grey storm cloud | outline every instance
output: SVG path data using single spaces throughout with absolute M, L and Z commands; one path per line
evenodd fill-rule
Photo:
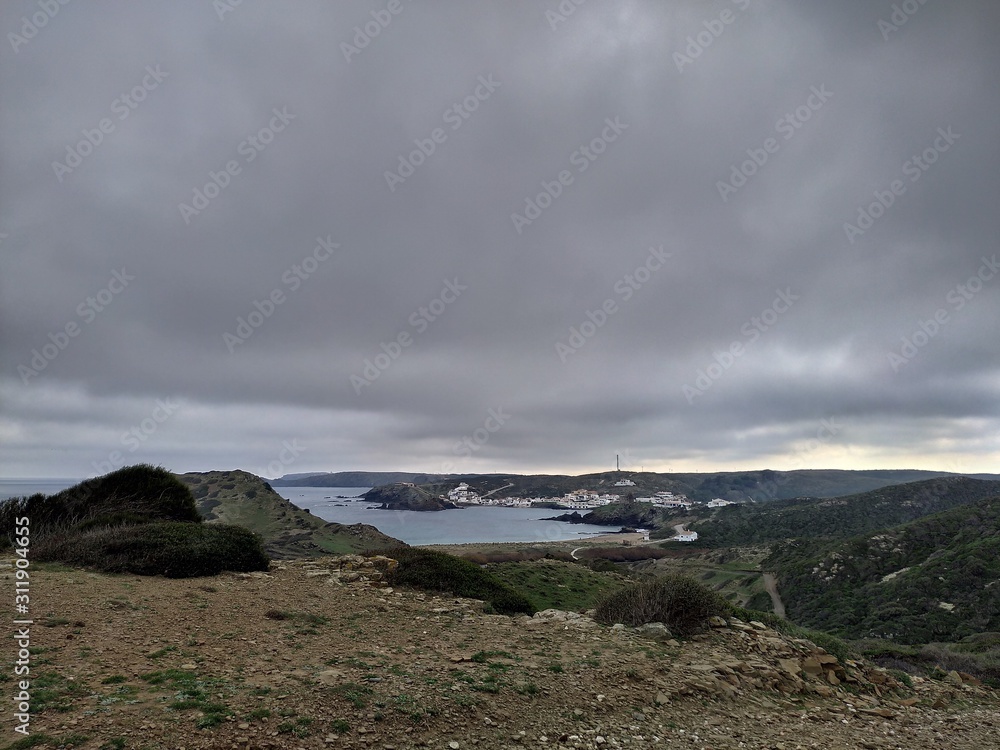
M 273 466 L 287 440 L 303 448 L 283 470 L 584 471 L 610 467 L 617 452 L 648 469 L 883 467 L 995 472 L 1000 452 L 999 235 L 999 10 L 990 1 L 782 2 L 777 0 L 472 2 L 72 2 L 20 0 L 0 6 L 0 409 L 0 453 L 5 476 L 82 476 L 144 460 L 179 471 Z M 487 421 L 492 408 L 510 416 L 469 456 L 457 447 Z

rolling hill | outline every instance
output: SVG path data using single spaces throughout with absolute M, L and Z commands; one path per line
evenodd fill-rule
M 375 527 L 363 524 L 345 525 L 327 522 L 294 505 L 276 493 L 269 484 L 253 474 L 238 470 L 182 474 L 178 478 L 191 488 L 200 513 L 210 522 L 228 523 L 247 528 L 261 535 L 266 551 L 274 558 L 291 558 L 348 553 L 405 546 L 402 542 L 380 532 Z
M 357 471 L 307 475 L 291 475 L 272 481 L 273 486 L 371 487 L 410 481 L 437 495 L 464 481 L 481 493 L 495 491 L 496 496 L 557 497 L 580 488 L 622 494 L 631 490 L 637 497 L 661 491 L 671 491 L 698 500 L 708 500 L 718 497 L 735 501 L 767 501 L 807 497 L 829 498 L 865 492 L 891 485 L 956 475 L 943 472 L 904 470 L 855 471 L 849 470 L 812 470 L 782 471 L 761 470 L 757 471 L 700 473 L 604 472 L 580 475 L 462 474 L 449 475 L 405 472 L 363 472 Z M 630 487 L 615 487 L 615 483 L 625 476 L 636 484 Z M 976 475 L 982 479 L 1000 480 L 1000 475 Z
M 716 546 L 727 546 L 805 537 L 833 537 L 844 538 L 875 531 L 900 524 L 1000 493 L 1000 481 L 981 480 L 958 476 L 952 476 L 890 486 L 863 493 L 828 499 L 796 499 L 763 504 L 727 506 L 716 511 L 711 518 L 694 523 L 691 528 L 699 533 L 701 539 Z
M 823 545 L 805 539 L 779 546 L 762 564 L 764 569 L 776 571 L 789 616 L 798 623 L 856 638 L 875 637 L 910 643 L 958 640 L 977 633 L 1000 631 L 1000 495 L 975 500 L 899 526 Z

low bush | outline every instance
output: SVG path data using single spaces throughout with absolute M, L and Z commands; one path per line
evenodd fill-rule
M 13 530 L 15 519 L 26 515 L 30 520 L 33 541 L 46 532 L 84 524 L 90 527 L 144 522 L 152 520 L 169 521 L 201 521 L 195 500 L 188 487 L 175 476 L 162 467 L 141 464 L 125 467 L 100 477 L 88 480 L 50 496 L 37 494 L 30 497 L 14 498 L 0 503 L 0 528 Z M 5 535 L 0 544 L 11 543 L 10 537 Z
M 668 556 L 667 552 L 661 549 L 645 545 L 634 547 L 623 546 L 613 547 L 603 547 L 585 548 L 579 552 L 578 557 L 582 559 L 602 559 L 614 562 L 636 562 L 651 559 L 658 559 Z
M 859 641 L 855 644 L 866 659 L 885 668 L 900 670 L 909 674 L 939 679 L 952 670 L 968 673 L 994 688 L 1000 688 L 1000 647 L 996 647 L 997 633 L 983 633 L 968 637 L 959 643 L 933 643 L 921 645 L 900 644 L 881 639 L 870 639 Z
M 399 561 L 398 567 L 388 575 L 388 582 L 392 585 L 406 586 L 431 591 L 447 592 L 459 596 L 484 600 L 490 609 L 499 614 L 532 614 L 537 610 L 528 598 L 470 561 L 436 551 L 408 547 L 389 550 L 380 553 Z
M 179 578 L 214 575 L 224 570 L 242 572 L 268 570 L 269 560 L 259 536 L 244 528 L 230 525 L 181 522 L 151 522 L 146 524 L 106 527 L 46 536 L 33 545 L 32 553 L 40 561 L 55 561 L 92 568 L 111 573 L 128 573 Z
M 722 597 L 689 577 L 677 575 L 669 575 L 647 582 L 631 585 L 604 598 L 597 606 L 595 616 L 597 621 L 607 625 L 619 623 L 634 626 L 660 621 L 674 632 L 683 635 L 703 630 L 710 616 L 729 614 L 732 608 Z

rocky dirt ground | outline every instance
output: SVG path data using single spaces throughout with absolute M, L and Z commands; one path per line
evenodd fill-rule
M 273 563 L 271 572 L 179 580 L 104 575 L 69 569 L 32 569 L 32 738 L 38 748 L 146 749 L 195 748 L 504 748 L 796 748 L 973 749 L 1000 747 L 1000 702 L 996 694 L 956 674 L 943 682 L 918 681 L 909 689 L 878 668 L 837 660 L 805 642 L 792 641 L 771 630 L 736 621 L 721 623 L 704 635 L 678 641 L 654 627 L 641 631 L 600 626 L 583 616 L 549 611 L 533 618 L 485 615 L 479 602 L 375 586 L 359 577 L 373 571 L 351 558 Z M 20 739 L 6 710 L 1 747 Z M 3 686 L 12 697 L 16 690 L 10 668 Z M 13 591 L 12 571 L 3 573 Z

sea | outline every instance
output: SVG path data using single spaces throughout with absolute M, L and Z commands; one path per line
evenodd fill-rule
M 325 520 L 345 524 L 364 523 L 375 527 L 386 534 L 413 546 L 494 542 L 545 542 L 584 539 L 590 536 L 618 531 L 620 527 L 579 525 L 545 519 L 564 512 L 550 509 L 493 507 L 487 506 L 428 512 L 379 510 L 377 506 L 361 500 L 359 496 L 371 488 L 363 487 L 274 487 L 277 493 L 295 505 Z M 0 479 L 0 500 L 39 493 L 53 494 L 79 483 L 80 479 Z
M 414 546 L 492 542 L 544 542 L 583 539 L 593 535 L 620 531 L 620 526 L 579 525 L 545 519 L 566 512 L 544 508 L 515 508 L 488 506 L 474 506 L 438 511 L 379 510 L 378 505 L 365 502 L 358 497 L 371 488 L 303 487 L 274 487 L 275 491 L 297 506 L 325 520 L 345 524 L 363 523 L 374 526 L 384 533 Z
M 14 497 L 30 496 L 37 493 L 48 495 L 53 494 L 79 483 L 83 479 L 0 479 L 0 501 Z

